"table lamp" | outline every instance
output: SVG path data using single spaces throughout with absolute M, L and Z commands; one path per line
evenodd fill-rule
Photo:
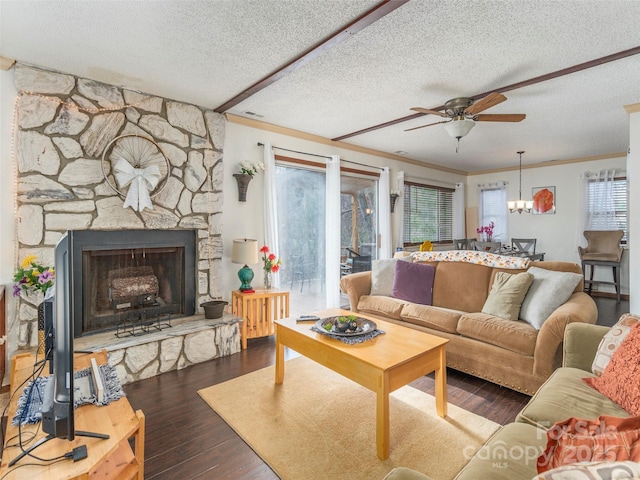
M 258 250 L 258 242 L 254 239 L 243 239 L 233 239 L 232 258 L 232 263 L 245 264 L 238 272 L 238 276 L 241 282 L 240 291 L 246 293 L 250 293 L 254 291 L 251 285 L 251 282 L 254 277 L 254 273 L 248 265 L 258 263 L 259 259 Z

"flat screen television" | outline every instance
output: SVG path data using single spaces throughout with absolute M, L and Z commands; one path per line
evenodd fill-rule
M 55 280 L 53 293 L 47 292 L 44 308 L 45 340 L 45 352 L 50 362 L 50 370 L 53 374 L 46 385 L 42 402 L 42 429 L 47 435 L 23 451 L 9 463 L 10 467 L 37 447 L 54 438 L 65 438 L 70 441 L 74 440 L 75 435 L 109 439 L 108 435 L 74 430 L 74 352 L 73 347 L 74 325 L 71 309 L 73 283 L 71 261 L 73 236 L 67 231 L 55 246 Z
M 55 438 L 66 438 L 70 441 L 74 439 L 73 361 L 73 320 L 70 313 L 71 297 L 71 287 L 73 283 L 70 259 L 71 245 L 71 236 L 66 232 L 59 241 L 55 248 L 55 291 L 52 310 L 53 318 L 50 322 L 46 319 L 47 309 L 45 305 L 45 324 L 53 323 L 53 347 L 50 360 L 52 364 L 53 377 L 47 384 L 47 389 L 45 393 L 42 414 L 42 430 Z

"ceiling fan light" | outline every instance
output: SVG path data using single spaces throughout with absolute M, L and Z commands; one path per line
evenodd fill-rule
M 448 134 L 453 138 L 459 139 L 467 135 L 471 129 L 475 126 L 475 121 L 468 119 L 464 118 L 459 120 L 454 120 L 445 124 L 444 127 Z

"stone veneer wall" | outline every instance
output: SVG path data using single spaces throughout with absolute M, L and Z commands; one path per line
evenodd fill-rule
M 198 233 L 197 258 L 197 311 L 201 302 L 221 296 L 221 261 L 222 253 L 221 230 L 224 118 L 219 114 L 196 106 L 147 95 L 85 79 L 17 64 L 15 68 L 16 85 L 19 93 L 16 109 L 16 143 L 14 147 L 17 181 L 17 264 L 28 254 L 38 255 L 38 262 L 53 266 L 53 248 L 65 230 L 172 229 L 196 229 Z M 123 199 L 110 188 L 103 176 L 100 159 L 105 148 L 116 136 L 132 133 L 148 136 L 157 142 L 170 163 L 170 175 L 166 187 L 153 200 L 153 210 L 135 211 L 123 208 Z M 42 295 L 23 295 L 18 299 L 16 313 L 8 319 L 9 355 L 18 350 L 37 346 L 37 306 L 42 300 Z

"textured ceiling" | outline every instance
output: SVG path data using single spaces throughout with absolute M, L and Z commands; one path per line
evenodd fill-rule
M 332 138 L 412 114 L 410 107 L 435 108 L 453 97 L 474 95 L 639 46 L 640 1 L 562 1 L 412 0 L 348 39 L 230 109 L 230 113 L 257 112 L 266 122 Z M 68 1 L 0 1 L 0 56 L 215 109 L 376 5 L 378 1 L 354 0 Z M 457 154 L 456 143 L 440 125 L 408 132 L 404 129 L 441 120 L 431 115 L 349 138 L 347 142 L 392 153 L 401 150 L 414 159 L 470 172 L 518 165 L 516 151 L 524 149 L 523 164 L 624 152 L 628 145 L 628 117 L 622 106 L 640 102 L 640 54 L 505 93 L 509 100 L 483 113 L 525 113 L 528 117 L 520 123 L 480 123 L 462 140 Z

